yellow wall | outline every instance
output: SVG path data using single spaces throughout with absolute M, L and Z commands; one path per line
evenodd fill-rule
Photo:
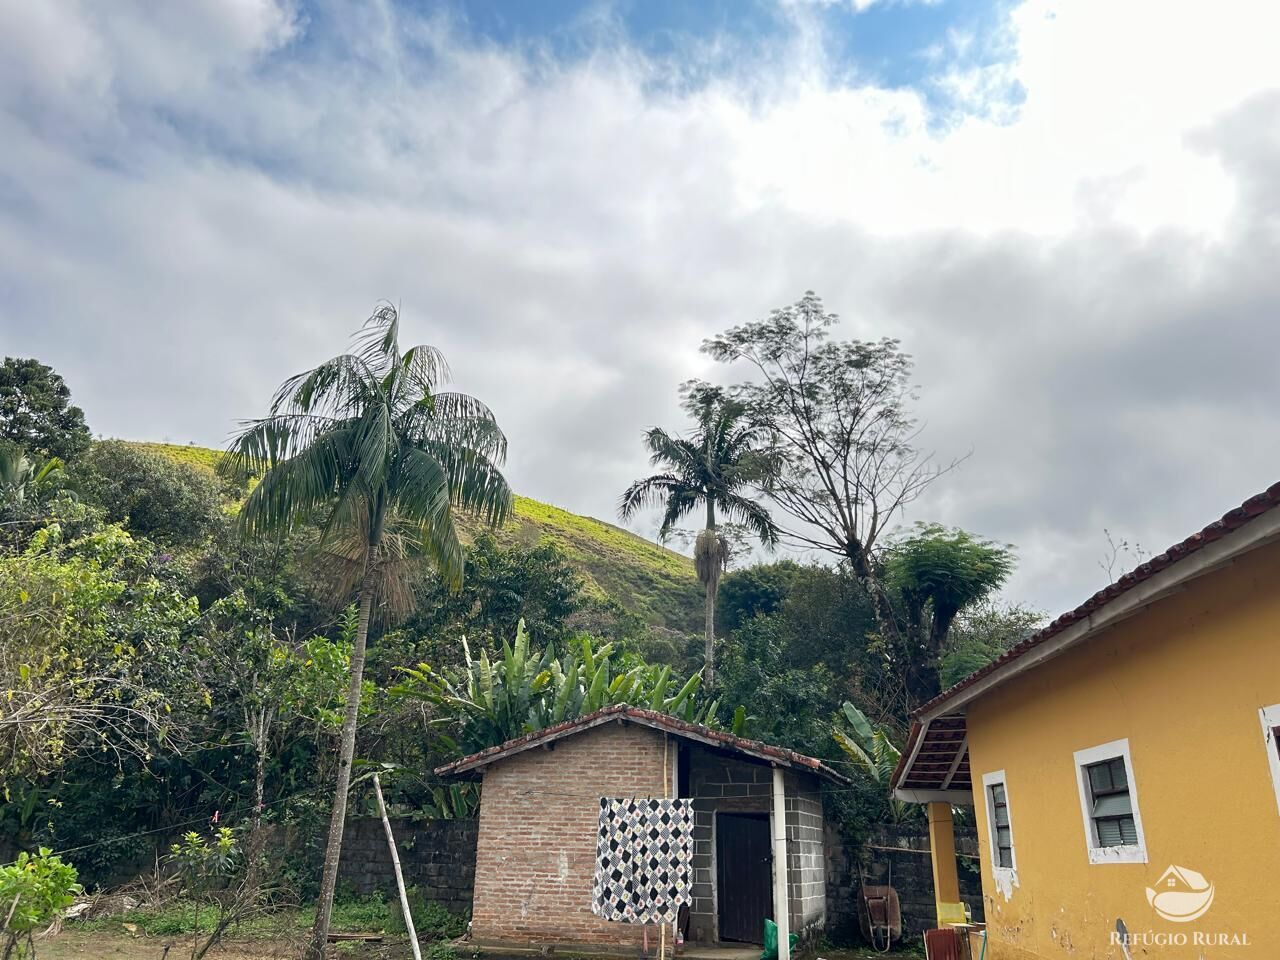
M 989 937 L 987 960 L 1020 960 L 1035 957 L 1123 958 L 1121 950 L 1109 942 L 1117 917 L 1124 920 L 1131 934 L 1182 935 L 1188 939 L 1131 947 L 1133 957 L 1280 959 L 1280 819 L 1259 717 L 1259 707 L 1280 704 L 1280 545 L 1260 548 L 1071 651 L 1008 682 L 969 706 L 968 727 Z M 1128 737 L 1149 862 L 1089 864 L 1073 756 L 1074 752 Z M 1161 920 L 1144 895 L 1171 863 L 1198 871 L 1216 886 L 1214 904 L 1201 919 L 1185 924 Z M 1018 881 L 1007 901 L 994 884 L 982 775 L 1002 768 L 1006 772 Z M 1196 934 L 1247 934 L 1250 946 L 1209 946 L 1193 943 Z

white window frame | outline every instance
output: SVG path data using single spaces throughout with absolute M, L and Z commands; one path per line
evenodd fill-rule
M 1276 794 L 1278 810 L 1280 808 L 1280 745 L 1276 741 L 1274 730 L 1280 726 L 1280 704 L 1260 708 L 1259 713 L 1269 765 L 1271 777 Z
M 1074 759 L 1087 851 L 1090 864 L 1126 863 L 1148 863 L 1144 831 L 1128 738 L 1113 741 L 1075 752 Z M 1104 847 L 1099 845 L 1092 817 L 1092 801 L 1086 768 L 1090 765 L 1122 757 L 1124 762 L 1138 843 Z
M 1017 843 L 1012 821 L 1012 808 L 1005 770 L 1001 769 L 983 774 L 982 783 L 987 819 L 990 860 L 997 889 L 1008 889 L 1012 886 L 1018 886 L 1017 861 Z M 1000 866 L 995 819 L 995 812 L 990 789 L 994 785 L 1001 785 L 1004 789 L 1006 810 L 1009 821 L 1011 866 L 1007 867 Z

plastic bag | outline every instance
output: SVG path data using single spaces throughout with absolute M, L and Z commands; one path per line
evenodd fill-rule
M 764 947 L 759 960 L 777 960 L 778 954 L 778 933 L 776 924 L 773 920 L 765 919 L 764 924 Z M 798 935 L 792 932 L 789 936 L 790 953 L 793 953 L 798 941 Z

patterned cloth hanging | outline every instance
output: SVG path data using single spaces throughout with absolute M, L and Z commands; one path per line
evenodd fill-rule
M 679 908 L 691 902 L 693 801 L 677 799 L 621 799 L 601 798 L 597 856 L 592 908 L 595 914 L 607 920 L 641 924 L 671 922 L 676 919 Z

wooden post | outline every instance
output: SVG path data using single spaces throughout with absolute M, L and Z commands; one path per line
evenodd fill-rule
M 382 792 L 378 775 L 374 773 L 373 780 L 378 807 L 386 835 L 404 919 L 414 960 L 422 960 L 420 949 L 411 913 L 394 838 Z

